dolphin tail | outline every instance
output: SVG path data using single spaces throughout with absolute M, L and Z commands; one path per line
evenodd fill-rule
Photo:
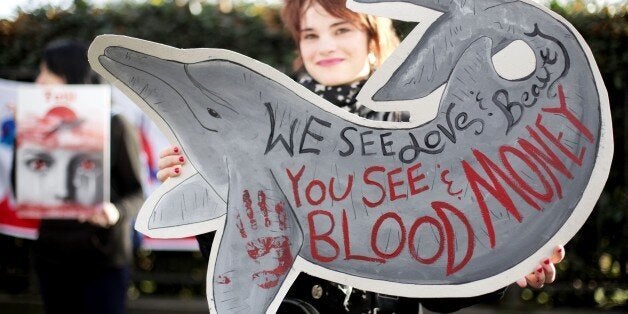
M 430 26 L 420 24 L 404 41 L 401 46 L 391 57 L 392 61 L 402 60 L 393 71 L 378 71 L 374 75 L 378 82 L 386 82 L 373 91 L 371 98 L 373 102 L 394 101 L 403 101 L 419 99 L 426 97 L 450 80 L 450 76 L 457 62 L 468 46 L 482 35 L 483 22 L 479 23 L 474 20 L 486 7 L 504 2 L 499 0 L 491 0 L 478 3 L 474 0 L 437 1 L 433 0 L 411 0 L 412 4 L 444 12 Z M 504 45 L 496 41 L 494 45 Z
M 470 34 L 471 28 L 461 26 L 461 21 L 455 19 L 447 13 L 435 21 L 420 38 L 411 35 L 406 40 L 416 40 L 416 44 L 404 43 L 406 50 L 402 49 L 395 52 L 391 59 L 403 59 L 401 55 L 407 55 L 404 60 L 390 75 L 388 81 L 379 79 L 386 82 L 372 96 L 372 101 L 397 101 L 419 99 L 427 96 L 449 80 L 451 72 L 462 54 L 470 43 L 479 37 L 479 34 Z M 378 75 L 377 71 L 374 76 Z
M 475 9 L 477 0 L 406 0 L 405 2 L 411 3 L 413 5 L 445 13 L 454 11 L 469 10 Z M 347 2 L 347 6 L 351 8 L 356 8 L 359 12 L 370 13 L 367 5 L 374 5 L 372 10 L 379 5 L 380 6 L 379 10 L 384 12 L 381 15 L 396 19 L 407 20 L 403 18 L 403 12 L 393 12 L 396 10 L 382 10 L 382 6 L 390 7 L 390 1 L 394 6 L 401 2 L 398 0 L 351 0 Z M 503 2 L 502 0 L 484 0 L 481 4 L 482 6 L 495 4 Z

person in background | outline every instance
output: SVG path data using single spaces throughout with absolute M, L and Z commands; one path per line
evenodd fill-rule
M 293 38 L 297 48 L 297 57 L 293 63 L 294 77 L 300 84 L 337 106 L 367 119 L 391 121 L 407 121 L 407 116 L 398 112 L 375 112 L 357 102 L 355 97 L 374 70 L 381 65 L 400 42 L 389 19 L 356 13 L 347 9 L 343 0 L 287 0 L 282 11 L 283 22 Z M 314 309 L 322 313 L 372 313 L 376 307 L 378 313 L 419 313 L 419 303 L 435 312 L 452 312 L 482 302 L 500 299 L 506 289 L 500 289 L 491 294 L 470 298 L 442 299 L 422 299 L 400 298 L 362 291 L 330 282 L 302 273 L 292 286 L 279 310 L 280 313 L 293 313 L 297 309 L 302 313 L 313 313 Z M 564 248 L 558 247 L 553 257 L 543 260 L 535 271 L 518 282 L 521 287 L 528 285 L 538 288 L 555 280 L 555 264 L 564 258 Z M 164 149 L 160 154 L 158 180 L 163 181 L 169 178 L 179 176 L 186 159 L 177 146 Z M 214 233 L 197 236 L 201 250 L 208 257 Z
M 76 219 L 45 219 L 41 221 L 38 237 L 33 248 L 35 269 L 39 283 L 45 313 L 125 313 L 127 289 L 130 279 L 130 268 L 132 261 L 132 249 L 130 220 L 134 219 L 144 200 L 141 182 L 141 169 L 139 143 L 135 129 L 120 115 L 111 115 L 110 152 L 110 202 L 105 204 L 103 210 Z M 35 83 L 42 85 L 81 84 L 93 83 L 94 79 L 87 57 L 87 47 L 79 42 L 70 40 L 52 41 L 43 51 L 39 74 Z M 28 160 L 31 164 L 45 166 L 46 160 L 36 160 L 36 156 Z M 79 181 L 68 182 L 68 188 Z M 67 197 L 67 202 L 72 202 L 71 198 Z

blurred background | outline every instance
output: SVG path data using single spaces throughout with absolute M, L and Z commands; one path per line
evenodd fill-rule
M 123 34 L 182 48 L 215 47 L 233 50 L 271 65 L 288 74 L 294 48 L 280 21 L 278 0 L 257 1 L 233 0 L 146 0 L 142 1 L 100 0 L 61 0 L 51 1 L 29 0 L 1 0 L 0 5 L 0 78 L 31 83 L 37 74 L 40 52 L 48 41 L 60 38 L 77 38 L 89 43 L 99 34 Z M 585 225 L 566 246 L 567 257 L 558 267 L 558 281 L 540 290 L 522 289 L 514 285 L 509 288 L 505 297 L 499 303 L 475 305 L 461 313 L 542 313 L 546 312 L 585 313 L 602 311 L 621 313 L 628 312 L 628 224 L 628 170 L 625 158 L 627 154 L 628 118 L 628 18 L 626 1 L 597 2 L 562 0 L 542 3 L 573 24 L 587 41 L 592 50 L 608 90 L 613 121 L 615 150 L 610 176 L 596 207 Z M 205 278 L 207 266 L 197 250 L 155 249 L 139 247 L 136 254 L 133 282 L 129 290 L 129 313 L 207 313 L 205 294 Z M 0 313 L 40 313 L 41 307 L 30 259 L 31 241 L 0 234 Z M 401 38 L 415 26 L 411 23 L 396 23 Z

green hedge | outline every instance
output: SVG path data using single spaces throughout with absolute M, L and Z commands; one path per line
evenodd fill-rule
M 626 166 L 628 123 L 627 101 L 628 41 L 628 18 L 625 5 L 589 13 L 581 0 L 563 7 L 553 2 L 550 7 L 571 22 L 581 33 L 592 49 L 609 93 L 614 126 L 615 152 L 610 178 L 597 206 L 583 228 L 567 246 L 567 259 L 559 265 L 558 282 L 538 291 L 514 288 L 509 290 L 509 296 L 500 306 L 563 307 L 588 307 L 625 309 L 628 296 L 627 266 L 628 240 L 627 210 L 628 206 L 628 170 Z M 96 35 L 108 33 L 129 35 L 182 48 L 203 47 L 219 47 L 239 52 L 288 72 L 293 56 L 293 45 L 282 29 L 277 8 L 252 5 L 236 6 L 230 13 L 223 13 L 211 5 L 204 5 L 201 14 L 193 15 L 187 7 L 179 7 L 171 1 L 156 1 L 162 5 L 140 4 L 118 4 L 102 9 L 95 9 L 81 0 L 75 0 L 74 7 L 66 11 L 47 6 L 28 13 L 21 13 L 15 21 L 0 20 L 0 77 L 18 80 L 31 80 L 35 76 L 40 52 L 47 41 L 63 37 L 79 38 L 89 43 Z M 149 275 L 134 285 L 135 293 L 163 293 L 174 294 L 178 288 L 184 294 L 202 291 L 204 283 L 203 276 L 197 281 L 189 281 L 180 288 L 173 287 L 173 283 L 151 283 Z M 166 271 L 176 267 L 177 261 L 166 261 L 167 255 L 149 251 L 138 257 L 138 271 Z M 400 34 L 406 34 L 414 24 L 398 23 Z M 196 256 L 196 271 L 204 269 L 204 263 Z
M 81 0 L 75 0 L 73 8 L 64 11 L 50 6 L 40 8 L 28 13 L 21 13 L 14 21 L 0 20 L 0 77 L 22 80 L 32 79 L 43 47 L 49 41 L 59 38 L 75 38 L 90 43 L 98 34 L 121 34 L 158 42 L 181 48 L 217 47 L 236 51 L 283 70 L 288 70 L 294 48 L 290 38 L 284 33 L 277 8 L 252 5 L 238 6 L 228 13 L 221 13 L 216 6 L 204 5 L 201 13 L 197 15 L 191 14 L 187 6 L 178 6 L 168 1 L 160 5 L 125 3 L 121 3 L 109 6 L 104 9 L 96 9 Z
M 628 16 L 625 2 L 621 5 L 589 13 L 583 1 L 577 1 L 565 6 L 561 6 L 555 2 L 550 4 L 550 8 L 564 17 L 580 32 L 592 50 L 609 94 L 612 118 L 615 149 L 610 175 L 604 190 L 596 207 L 584 226 L 566 247 L 567 255 L 565 262 L 559 264 L 559 284 L 543 289 L 548 296 L 543 296 L 541 292 L 525 292 L 532 302 L 546 301 L 546 305 L 577 307 L 595 307 L 601 309 L 618 308 L 627 310 L 628 289 L 628 170 L 626 158 L 628 151 L 628 112 L 626 108 L 628 96 Z

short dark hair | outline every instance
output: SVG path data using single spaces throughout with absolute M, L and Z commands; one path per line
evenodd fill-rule
M 88 61 L 87 52 L 87 46 L 79 41 L 68 39 L 51 41 L 45 48 L 42 54 L 42 61 L 51 72 L 65 79 L 67 84 L 88 84 L 94 82 L 91 68 Z

